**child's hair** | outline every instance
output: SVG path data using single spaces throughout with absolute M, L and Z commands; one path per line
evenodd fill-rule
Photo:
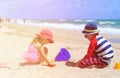
M 36 36 L 33 40 L 32 42 L 35 42 L 40 40 L 40 38 Z

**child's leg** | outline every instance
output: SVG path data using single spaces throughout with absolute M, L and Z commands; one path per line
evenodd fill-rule
M 96 67 L 101 67 L 99 68 L 106 67 L 108 65 L 99 59 L 100 58 L 94 57 L 89 57 L 91 58 L 84 59 L 80 61 L 79 61 L 78 65 L 80 68 L 84 68 L 89 67 L 94 65 Z

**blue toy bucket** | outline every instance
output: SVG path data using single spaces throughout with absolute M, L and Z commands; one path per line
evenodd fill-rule
M 66 48 L 61 48 L 60 51 L 55 58 L 55 61 L 68 61 L 71 57 L 70 53 L 69 52 Z

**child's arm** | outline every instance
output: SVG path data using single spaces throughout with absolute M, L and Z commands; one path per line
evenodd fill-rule
M 52 67 L 56 65 L 48 59 L 45 53 L 45 47 L 40 45 L 41 44 L 37 44 L 36 42 L 35 46 L 38 50 L 40 52 L 41 56 L 45 61 L 48 65 L 48 66 Z
M 45 51 L 44 47 L 41 47 L 39 50 L 39 51 L 41 54 L 41 55 L 47 63 L 48 65 L 48 66 L 52 67 L 56 65 L 48 59 L 45 53 Z
M 91 42 L 88 49 L 87 53 L 84 58 L 88 58 L 92 56 L 94 56 L 97 43 L 96 38 L 94 38 Z

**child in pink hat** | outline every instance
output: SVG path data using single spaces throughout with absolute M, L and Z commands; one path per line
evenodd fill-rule
M 36 36 L 33 40 L 31 44 L 29 45 L 28 50 L 24 55 L 24 57 L 23 55 L 24 59 L 28 62 L 26 63 L 33 64 L 39 64 L 45 62 L 48 66 L 52 67 L 56 65 L 55 64 L 47 58 L 48 50 L 44 45 L 48 44 L 49 43 L 54 43 L 53 36 L 52 32 L 48 29 L 44 29 L 42 30 L 41 30 L 40 34 L 36 34 Z

